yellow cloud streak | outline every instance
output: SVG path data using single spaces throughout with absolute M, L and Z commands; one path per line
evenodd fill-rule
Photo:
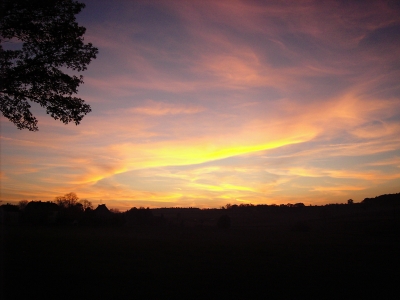
M 73 182 L 75 184 L 85 184 L 94 183 L 111 176 L 133 170 L 159 167 L 193 165 L 240 155 L 245 155 L 265 150 L 277 148 L 293 144 L 304 142 L 313 138 L 316 133 L 312 130 L 308 130 L 304 133 L 299 126 L 294 131 L 287 134 L 285 138 L 278 138 L 274 136 L 268 138 L 259 134 L 253 135 L 246 130 L 235 137 L 213 138 L 212 142 L 207 139 L 196 139 L 180 141 L 171 141 L 157 142 L 150 144 L 127 144 L 113 145 L 108 149 L 113 156 L 122 159 L 114 167 L 108 170 L 93 170 Z M 265 143 L 256 143 L 261 140 L 265 140 L 270 138 L 270 141 Z
M 251 188 L 243 186 L 238 186 L 230 184 L 211 185 L 205 184 L 196 183 L 192 183 L 187 186 L 192 187 L 199 188 L 203 190 L 220 192 L 229 191 L 244 191 L 257 192 L 257 191 Z
M 341 178 L 358 179 L 370 181 L 390 180 L 400 178 L 400 174 L 388 174 L 377 171 L 362 171 L 356 172 L 358 171 L 344 170 L 331 170 L 296 168 L 292 168 L 287 171 L 287 175 L 291 175 L 303 177 L 322 177 Z
M 141 149 L 134 145 L 127 144 L 118 146 L 115 150 L 126 156 L 129 165 L 128 169 L 138 169 L 151 167 L 174 166 L 190 165 L 203 163 L 235 156 L 248 154 L 260 151 L 277 148 L 306 141 L 312 138 L 306 134 L 295 136 L 276 140 L 261 144 L 246 145 L 242 146 L 238 145 L 217 145 L 205 142 L 201 143 L 197 142 L 192 143 L 188 142 L 162 143 L 156 143 L 151 146 L 147 145 Z M 132 156 L 137 156 L 138 159 L 132 158 Z M 139 155 L 134 154 L 139 152 Z
M 313 191 L 324 192 L 332 192 L 351 191 L 359 191 L 364 190 L 368 187 L 367 186 L 363 187 L 353 186 L 330 186 L 324 187 L 320 186 L 322 187 L 315 187 L 312 189 Z

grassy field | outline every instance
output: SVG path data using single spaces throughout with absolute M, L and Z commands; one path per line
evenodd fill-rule
M 387 299 L 398 283 L 400 262 L 399 222 L 384 219 L 377 222 L 359 222 L 358 226 L 349 227 L 343 219 L 333 227 L 324 227 L 320 224 L 314 224 L 310 230 L 292 230 L 288 227 L 276 228 L 232 228 L 228 230 L 219 230 L 212 228 L 125 228 L 43 227 L 13 226 L 2 228 L 2 295 L 4 299 L 125 299 L 216 298 L 253 299 L 257 298 L 292 299 L 312 298 L 359 299 L 374 295 Z

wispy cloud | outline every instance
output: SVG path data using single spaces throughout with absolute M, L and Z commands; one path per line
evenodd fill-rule
M 86 40 L 99 47 L 100 52 L 85 74 L 85 83 L 80 89 L 80 96 L 91 104 L 93 110 L 79 126 L 65 125 L 50 118 L 38 107 L 32 107 L 39 114 L 40 132 L 34 133 L 17 130 L 2 117 L 1 150 L 2 195 L 8 199 L 51 199 L 57 195 L 72 191 L 95 201 L 112 201 L 122 208 L 133 206 L 219 206 L 228 203 L 287 203 L 292 201 L 318 204 L 367 196 L 368 192 L 398 192 L 399 181 L 400 129 L 399 43 L 400 9 L 389 2 L 379 1 L 365 3 L 324 1 L 265 2 L 261 1 L 166 1 L 155 4 L 145 0 L 134 6 L 129 2 L 113 2 L 110 9 L 87 0 L 87 10 L 81 17 L 87 29 Z
M 205 110 L 204 108 L 197 106 L 193 106 L 185 105 L 181 106 L 174 104 L 159 102 L 151 100 L 148 100 L 145 106 L 141 106 L 129 109 L 130 112 L 135 113 L 156 116 L 168 115 L 185 114 L 193 114 L 201 112 Z

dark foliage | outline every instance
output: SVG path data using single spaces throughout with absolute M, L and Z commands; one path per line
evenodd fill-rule
M 5 204 L 0 206 L 0 224 L 7 224 L 5 225 L 18 224 L 19 222 L 19 208 L 17 205 L 13 205 L 9 203 Z
M 13 205 L 13 204 L 8 203 L 0 206 L 3 211 L 8 212 L 19 212 L 19 207 L 17 205 Z
M 365 198 L 361 203 L 367 206 L 399 206 L 400 204 L 400 193 L 395 193 L 397 194 L 387 194 L 378 196 L 374 198 Z
M 80 72 L 85 70 L 92 59 L 96 58 L 98 51 L 91 43 L 85 44 L 83 38 L 86 28 L 77 25 L 75 17 L 86 5 L 70 0 L 3 0 L 1 4 L 0 31 L 0 61 L 1 65 L 0 108 L 3 115 L 16 125 L 20 129 L 27 129 L 31 131 L 38 131 L 37 120 L 31 113 L 29 101 L 36 102 L 46 109 L 47 113 L 66 124 L 73 121 L 77 125 L 91 109 L 82 99 L 72 96 L 77 93 L 78 86 L 83 83 L 83 76 L 71 76 L 62 71 L 65 68 Z M 14 50 L 4 50 L 3 46 L 11 42 L 22 42 L 20 49 Z
M 129 226 L 146 226 L 153 225 L 155 220 L 154 219 L 152 211 L 149 209 L 138 209 L 135 207 L 125 213 L 127 224 Z
M 33 201 L 32 201 L 28 203 L 25 208 L 25 212 L 36 211 L 40 210 L 47 211 L 57 211 L 59 210 L 59 206 L 56 204 L 52 202 Z
M 44 225 L 48 224 L 52 222 L 52 218 L 59 210 L 59 206 L 56 204 L 51 202 L 31 201 L 26 206 L 23 212 L 22 217 L 23 222 L 34 225 Z
M 57 217 L 57 223 L 60 224 L 72 224 L 81 221 L 84 215 L 83 212 L 84 212 L 82 204 L 78 203 L 75 204 L 75 205 L 67 207 L 60 207 L 59 213 Z
M 63 196 L 59 196 L 55 198 L 55 202 L 61 207 L 59 208 L 69 208 L 73 207 L 77 204 L 79 199 L 77 195 L 75 193 L 71 192 L 71 193 L 66 194 Z

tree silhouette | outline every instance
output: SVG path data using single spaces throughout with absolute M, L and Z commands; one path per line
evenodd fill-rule
M 18 202 L 18 205 L 20 210 L 24 210 L 27 205 L 29 202 L 28 200 L 22 200 Z
M 44 225 L 48 223 L 49 223 L 49 218 L 54 212 L 59 211 L 59 206 L 57 206 L 57 204 L 50 202 L 32 201 L 28 203 L 27 204 L 22 214 L 23 218 L 23 221 L 30 224 L 35 225 Z
M 88 209 L 93 209 L 93 205 L 92 204 L 89 200 L 85 199 L 80 200 L 79 202 L 82 206 L 83 210 L 86 211 Z
M 77 204 L 79 199 L 77 195 L 75 193 L 71 192 L 71 193 L 66 194 L 63 196 L 59 196 L 55 198 L 55 201 L 57 205 L 59 205 L 60 208 L 71 208 Z
M 31 131 L 38 131 L 37 119 L 31 114 L 29 100 L 35 102 L 46 108 L 46 112 L 55 119 L 59 119 L 66 124 L 73 121 L 77 126 L 84 116 L 92 110 L 82 99 L 73 96 L 77 91 L 78 86 L 83 83 L 83 76 L 71 76 L 63 72 L 66 68 L 79 72 L 85 70 L 92 59 L 96 58 L 98 51 L 91 43 L 85 44 L 83 38 L 86 28 L 77 25 L 75 17 L 85 6 L 85 4 L 70 0 L 3 0 L 0 5 L 0 60 L 1 64 L 0 97 L 0 109 L 3 115 L 16 125 L 18 129 L 27 129 Z M 17 47 L 17 50 L 3 50 L 5 45 Z

